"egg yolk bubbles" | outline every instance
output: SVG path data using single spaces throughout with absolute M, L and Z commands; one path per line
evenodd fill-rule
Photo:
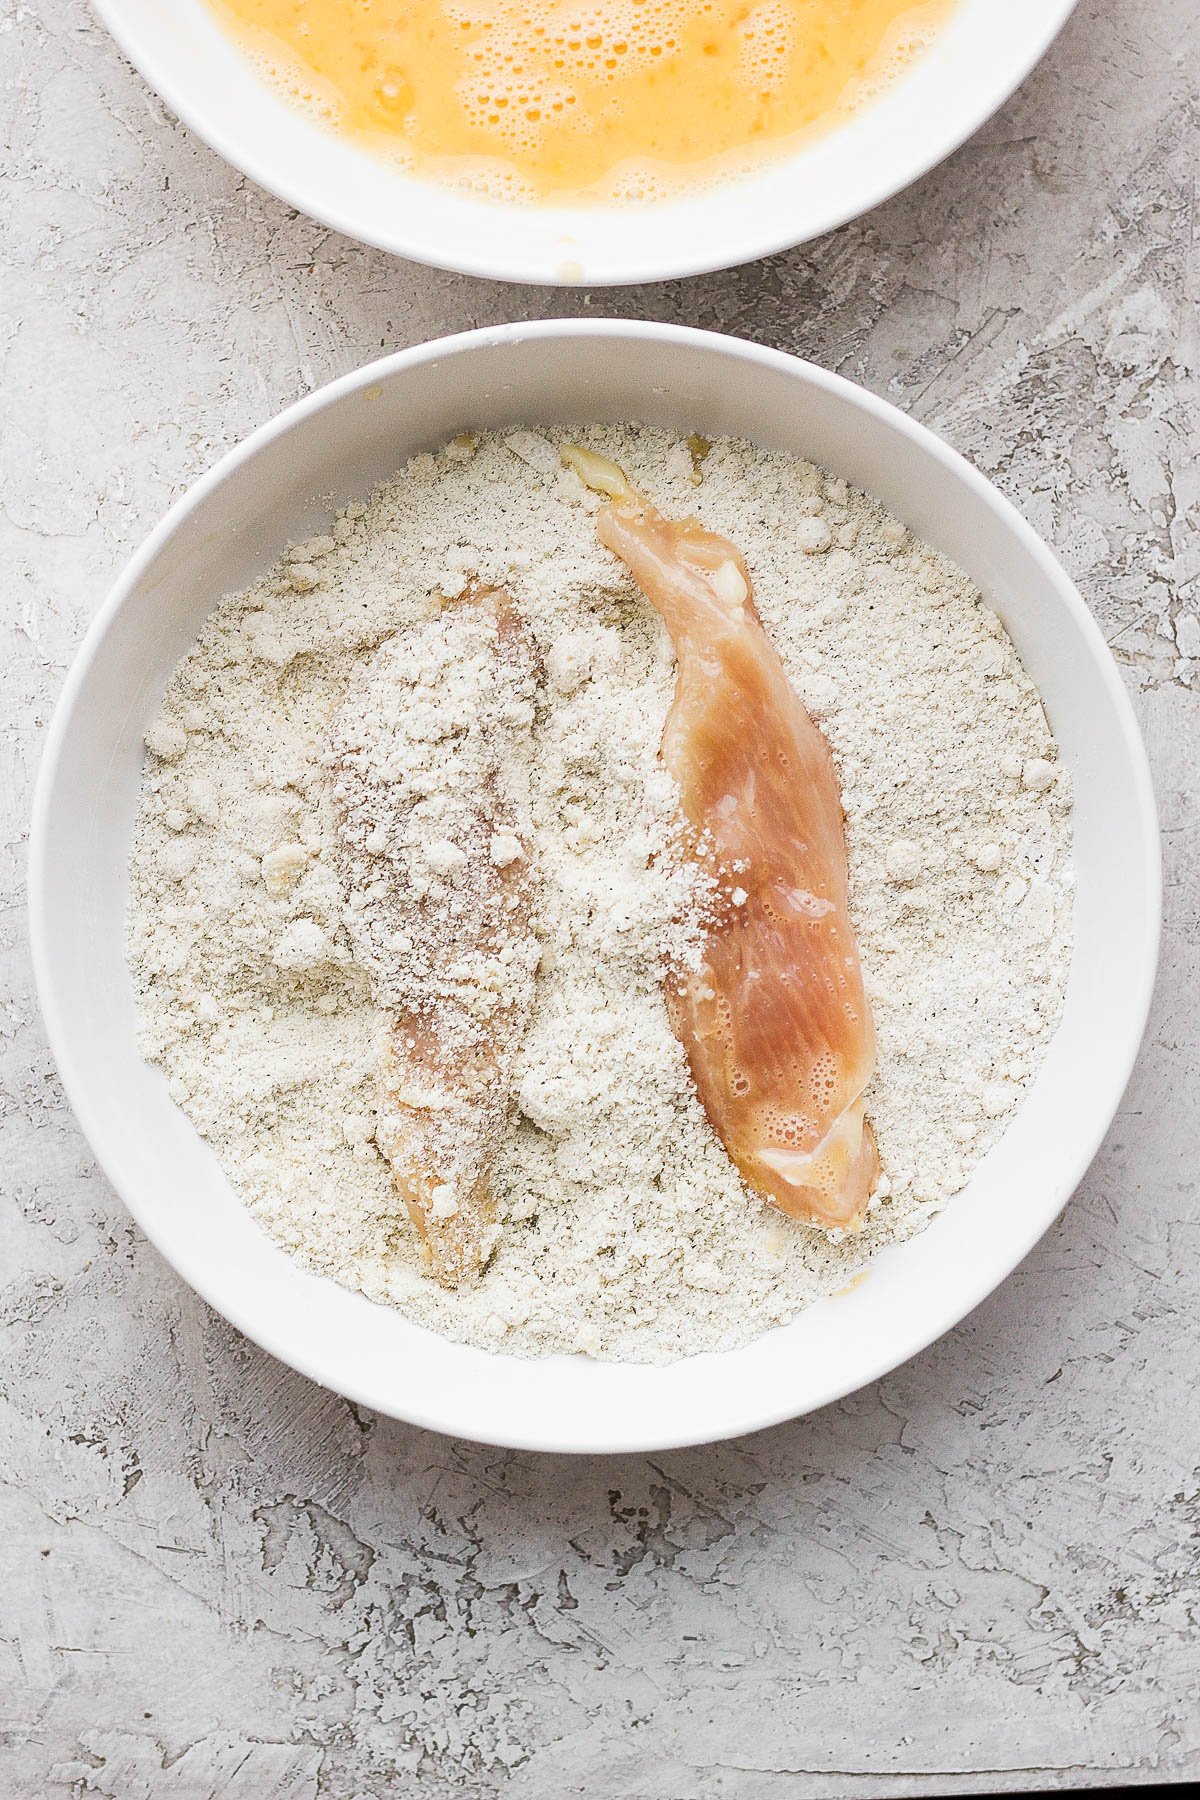
M 209 0 L 274 87 L 333 126 L 418 173 L 481 192 L 530 201 L 634 201 L 672 195 L 754 167 L 807 134 L 831 127 L 904 73 L 933 38 L 955 0 L 674 0 L 315 0 Z

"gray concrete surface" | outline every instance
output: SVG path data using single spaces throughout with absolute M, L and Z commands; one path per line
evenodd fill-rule
M 1198 1040 L 1200 633 L 1197 611 L 1194 193 L 1199 19 L 1194 0 L 1089 0 L 1021 94 L 951 162 L 869 218 L 797 252 L 704 281 L 593 295 L 499 288 L 393 262 L 297 217 L 239 177 L 175 122 L 126 65 L 82 0 L 0 0 L 4 146 L 0 486 L 3 868 L 0 1165 L 5 1196 L 0 1393 L 0 1795 L 363 1800 L 412 1794 L 493 1800 L 798 1800 L 1139 1782 L 1200 1775 L 1195 1393 L 1199 1363 L 1195 1147 Z M 31 989 L 20 906 L 27 795 L 47 716 L 79 637 L 117 567 L 170 500 L 225 447 L 305 389 L 382 351 L 460 326 L 560 311 L 635 314 L 714 325 L 796 350 L 864 382 L 943 432 L 1009 493 L 1065 559 L 1110 639 L 1147 732 L 1161 799 L 1167 861 L 1167 938 L 1153 1026 L 1121 1116 L 1073 1204 L 1015 1277 L 955 1333 L 884 1381 L 811 1419 L 717 1448 L 573 1463 L 452 1443 L 361 1412 L 261 1355 L 198 1302 L 144 1242 L 92 1163 L 58 1090 Z

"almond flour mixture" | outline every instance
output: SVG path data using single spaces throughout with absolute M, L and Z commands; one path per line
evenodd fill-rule
M 884 1172 L 862 1235 L 841 1241 L 780 1216 L 746 1189 L 701 1110 L 661 995 L 665 962 L 693 952 L 703 895 L 672 853 L 677 798 L 657 756 L 675 670 L 665 631 L 593 531 L 598 499 L 558 462 L 563 433 L 531 430 L 460 440 L 409 467 L 244 593 L 223 601 L 171 681 L 152 731 L 132 864 L 130 950 L 144 1045 L 261 1225 L 307 1265 L 452 1337 L 521 1355 L 566 1351 L 652 1362 L 743 1342 L 846 1283 L 880 1245 L 910 1236 L 961 1188 L 1039 1064 L 1063 1002 L 1071 935 L 1069 787 L 1037 696 L 1002 628 L 967 580 L 870 499 L 810 465 L 737 442 L 700 443 L 633 426 L 568 434 L 618 462 L 666 514 L 695 513 L 738 545 L 753 575 L 758 606 L 794 685 L 832 744 L 846 810 L 854 921 L 880 1044 L 868 1101 Z M 535 643 L 541 667 L 525 793 L 537 872 L 535 995 L 513 1072 L 514 1104 L 493 1172 L 503 1233 L 482 1281 L 450 1292 L 424 1275 L 420 1247 L 378 1146 L 380 1021 L 362 954 L 361 897 L 347 890 L 332 793 L 331 730 L 382 644 L 415 642 L 474 578 L 512 593 Z M 462 709 L 467 678 L 450 657 L 431 704 Z M 433 875 L 454 844 L 433 835 L 423 851 Z

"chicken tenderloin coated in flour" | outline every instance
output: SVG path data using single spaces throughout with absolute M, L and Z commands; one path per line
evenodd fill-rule
M 490 1175 L 508 1115 L 513 1057 L 529 1015 L 538 953 L 531 925 L 529 777 L 537 666 L 533 643 L 507 592 L 475 585 L 438 617 L 412 625 L 384 643 L 337 715 L 330 738 L 334 801 L 352 941 L 381 1011 L 379 1115 L 374 1133 L 438 1280 L 451 1288 L 480 1275 L 501 1235 Z

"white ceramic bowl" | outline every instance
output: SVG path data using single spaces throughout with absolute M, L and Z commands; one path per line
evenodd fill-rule
M 1073 10 L 1076 0 L 963 0 L 935 45 L 906 78 L 838 130 L 744 182 L 652 208 L 518 208 L 471 199 L 405 176 L 301 115 L 268 91 L 201 0 L 94 0 L 97 9 L 130 59 L 181 119 L 225 158 L 286 202 L 352 237 L 429 264 L 502 280 L 597 285 L 663 279 L 738 264 L 808 240 L 872 208 L 933 167 L 966 139 L 1005 101 L 1035 65 Z
M 53 721 L 38 783 L 31 849 L 31 920 L 36 972 L 47 1028 L 67 1092 L 99 1161 L 147 1235 L 205 1299 L 270 1352 L 369 1407 L 453 1434 L 510 1445 L 578 1452 L 660 1447 L 727 1436 L 806 1412 L 890 1370 L 958 1321 L 1002 1280 L 1051 1223 L 1085 1170 L 1117 1107 L 1144 1029 L 1157 955 L 1161 868 L 1153 797 L 1138 729 L 1112 658 L 1079 596 L 1042 542 L 988 482 L 928 431 L 856 386 L 781 353 L 727 338 L 667 326 L 587 320 L 479 331 L 408 350 L 365 367 L 301 400 L 229 453 L 174 506 L 127 567 L 85 639 Z M 301 1268 L 257 1229 L 157 1072 L 139 1060 L 124 937 L 128 859 L 142 768 L 143 737 L 171 672 L 221 595 L 244 586 L 275 560 L 285 543 L 324 529 L 332 504 L 365 494 L 411 455 L 467 428 L 626 418 L 707 434 L 732 433 L 812 458 L 869 490 L 972 575 L 1004 622 L 1041 692 L 1075 787 L 1076 947 L 1063 1021 L 1018 1114 L 964 1191 L 918 1238 L 878 1255 L 866 1281 L 741 1349 L 652 1368 L 563 1357 L 526 1361 L 456 1345 Z

